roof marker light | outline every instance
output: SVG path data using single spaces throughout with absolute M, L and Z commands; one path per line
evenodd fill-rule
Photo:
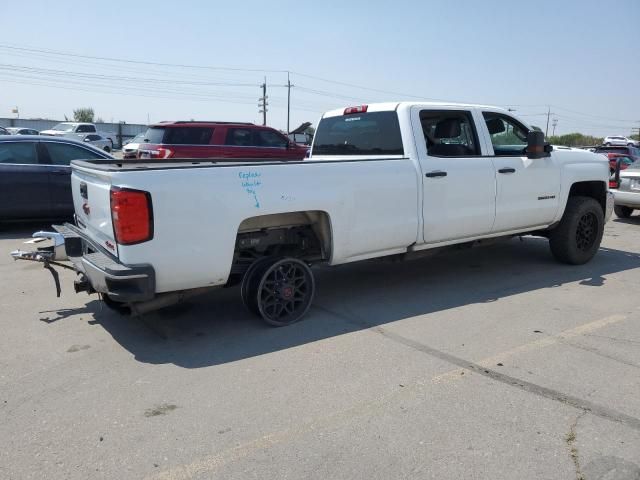
M 351 114 L 366 113 L 368 108 L 368 105 L 361 105 L 359 106 L 349 107 L 345 108 L 344 113 L 344 115 Z

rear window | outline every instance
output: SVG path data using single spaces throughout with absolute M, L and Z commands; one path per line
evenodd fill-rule
M 209 145 L 214 129 L 210 127 L 150 127 L 145 134 L 145 138 L 149 143 L 156 144 L 172 144 Z
M 326 118 L 320 121 L 314 138 L 313 155 L 404 155 L 398 118 L 396 112 L 372 112 L 368 113 L 353 114 Z

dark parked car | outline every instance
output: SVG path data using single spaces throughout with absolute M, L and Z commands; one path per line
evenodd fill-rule
M 93 147 L 65 138 L 19 135 L 0 136 L 0 221 L 20 219 L 64 218 L 72 216 L 74 210 L 71 192 L 70 175 L 71 171 L 70 162 L 76 159 L 109 159 L 114 158 L 104 152 Z
M 303 160 L 307 155 L 309 148 L 291 141 L 282 133 L 270 127 L 256 125 L 249 123 L 189 121 L 178 121 L 174 122 L 166 122 L 150 125 L 138 150 L 137 158 L 222 158 L 292 160 Z

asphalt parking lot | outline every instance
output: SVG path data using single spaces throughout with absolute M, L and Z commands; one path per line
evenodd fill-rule
M 575 268 L 555 263 L 543 239 L 529 238 L 402 263 L 376 261 L 317 270 L 318 296 L 305 322 L 279 329 L 267 327 L 244 311 L 236 289 L 225 289 L 139 321 L 117 315 L 92 296 L 72 293 L 73 272 L 61 272 L 63 296 L 56 299 L 51 277 L 40 265 L 14 261 L 7 255 L 41 225 L 3 226 L 0 239 L 0 479 L 146 478 L 151 479 L 343 479 L 583 479 L 632 480 L 640 476 L 640 215 L 608 223 L 601 251 L 591 263 Z

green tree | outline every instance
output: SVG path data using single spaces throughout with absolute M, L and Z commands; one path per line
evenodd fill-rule
M 89 107 L 87 108 L 78 108 L 73 111 L 74 121 L 79 122 L 94 123 L 94 112 L 93 108 Z
M 547 141 L 552 144 L 557 145 L 568 146 L 573 147 L 588 146 L 601 145 L 603 141 L 603 137 L 595 137 L 578 133 L 577 132 L 558 136 L 552 136 L 548 137 Z

